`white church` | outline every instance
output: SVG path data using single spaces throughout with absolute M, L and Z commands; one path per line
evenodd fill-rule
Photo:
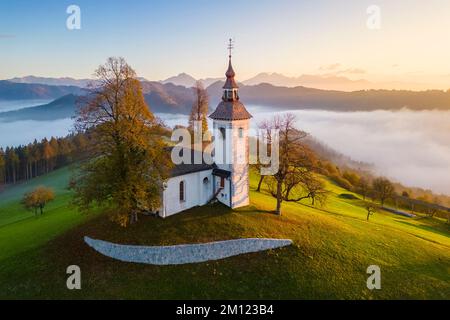
M 240 101 L 234 72 L 231 61 L 231 49 L 230 51 L 228 69 L 226 73 L 226 80 L 223 90 L 222 100 L 214 111 L 209 117 L 213 120 L 214 144 L 215 149 L 213 158 L 214 164 L 207 164 L 203 159 L 201 164 L 183 163 L 174 167 L 164 189 L 162 198 L 162 206 L 158 212 L 159 216 L 164 218 L 194 207 L 204 205 L 211 201 L 216 200 L 231 208 L 243 207 L 249 205 L 249 147 L 248 134 L 251 115 Z

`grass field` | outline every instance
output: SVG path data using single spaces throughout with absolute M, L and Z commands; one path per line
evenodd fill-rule
M 67 204 L 68 195 L 70 198 L 70 192 L 68 189 L 68 178 L 71 171 L 70 167 L 67 167 L 53 172 L 45 176 L 39 177 L 12 187 L 10 187 L 0 193 L 0 227 L 15 222 L 35 216 L 33 212 L 24 210 L 20 203 L 23 195 L 24 194 L 32 190 L 38 186 L 43 185 L 50 187 L 55 191 L 56 196 L 56 201 L 49 205 L 50 210 L 63 204 L 63 205 Z
M 42 177 L 37 178 L 25 183 L 11 187 L 0 193 L 0 261 L 16 254 L 37 248 L 43 245 L 54 237 L 92 217 L 77 213 L 77 209 L 70 205 L 71 193 L 68 189 L 68 184 L 72 170 L 68 167 L 56 171 Z M 55 192 L 55 200 L 47 205 L 44 215 L 40 216 L 35 216 L 33 212 L 25 210 L 20 203 L 23 194 L 40 185 L 44 185 L 52 188 Z
M 445 221 L 434 218 L 411 219 L 386 212 L 376 213 L 367 223 L 365 210 L 360 199 L 351 200 L 340 198 L 340 194 L 348 192 L 327 181 L 327 188 L 332 191 L 326 208 L 313 208 L 307 204 L 283 203 L 283 216 L 279 217 L 269 213 L 275 206 L 275 200 L 264 192 L 255 193 L 256 178 L 251 179 L 251 206 L 234 211 L 219 204 L 197 208 L 164 220 L 151 217 L 142 217 L 139 223 L 126 230 L 110 222 L 106 214 L 82 215 L 69 205 L 70 193 L 65 187 L 70 175 L 69 170 L 64 169 L 31 184 L 53 185 L 57 193 L 57 199 L 42 217 L 36 218 L 21 209 L 18 203 L 21 194 L 32 185 L 20 185 L 0 194 L 0 298 L 48 298 L 177 299 L 224 298 L 247 299 L 319 299 L 450 299 L 450 230 Z M 104 257 L 87 247 L 81 239 L 85 236 L 121 243 L 147 245 L 166 245 L 250 237 L 291 238 L 294 242 L 293 246 L 276 250 L 239 256 L 219 261 L 178 266 L 156 266 L 125 263 Z M 82 291 L 70 291 L 66 289 L 66 267 L 73 264 L 80 265 L 82 272 Z M 382 290 L 371 291 L 366 288 L 367 267 L 373 264 L 380 265 L 382 276 Z

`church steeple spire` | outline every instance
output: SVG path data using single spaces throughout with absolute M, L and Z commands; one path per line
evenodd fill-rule
M 225 74 L 226 78 L 225 84 L 223 87 L 223 93 L 222 100 L 219 104 L 214 112 L 210 116 L 211 119 L 218 120 L 234 121 L 235 120 L 248 120 L 252 117 L 243 104 L 239 101 L 238 86 L 235 80 L 235 73 L 233 69 L 231 60 L 232 58 L 233 41 L 230 38 L 228 47 L 229 53 L 228 57 L 229 59 L 228 68 Z
M 228 47 L 229 53 L 229 63 L 228 68 L 225 74 L 226 76 L 226 81 L 224 86 L 223 87 L 224 91 L 223 100 L 226 101 L 232 101 L 239 100 L 238 91 L 238 86 L 234 78 L 235 77 L 235 73 L 233 69 L 231 60 L 232 56 L 232 49 L 234 48 L 232 39 L 229 39 L 229 43 Z

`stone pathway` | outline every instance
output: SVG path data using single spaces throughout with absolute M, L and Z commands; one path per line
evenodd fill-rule
M 292 240 L 284 239 L 251 238 L 212 242 L 201 244 L 193 244 L 169 246 L 141 246 L 116 244 L 100 240 L 99 241 L 85 236 L 84 240 L 88 245 L 98 252 L 104 255 L 121 261 L 139 263 L 158 265 L 173 265 L 204 262 L 206 261 L 222 259 L 242 254 L 256 252 L 288 246 L 292 244 Z

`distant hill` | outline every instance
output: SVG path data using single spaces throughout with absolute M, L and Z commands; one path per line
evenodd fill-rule
M 76 79 L 68 77 L 55 78 L 43 77 L 29 76 L 24 77 L 19 77 L 8 79 L 8 81 L 16 83 L 36 84 L 40 84 L 62 86 L 72 86 L 85 87 L 93 80 L 89 79 Z
M 345 77 L 339 76 L 308 75 L 302 75 L 298 77 L 290 77 L 277 73 L 261 73 L 243 82 L 246 85 L 256 85 L 266 83 L 276 86 L 287 87 L 296 87 L 301 86 L 326 90 L 354 91 L 367 89 L 375 87 L 376 85 L 366 80 L 352 80 Z
M 182 114 L 189 114 L 193 101 L 193 93 L 191 88 L 187 88 L 183 86 L 177 86 L 170 83 L 166 84 L 162 84 L 158 82 L 143 81 L 142 86 L 145 99 L 153 112 L 161 113 Z M 63 96 L 48 104 L 0 113 L 0 121 L 37 120 L 52 120 L 72 117 L 75 113 L 76 109 L 76 103 L 79 95 L 69 94 Z M 83 92 L 80 90 L 80 94 Z
M 60 86 L 40 84 L 16 83 L 10 81 L 2 80 L 0 82 L 0 100 L 16 100 L 39 99 L 56 99 L 68 94 L 73 94 L 77 95 L 82 93 L 82 88 L 75 86 Z
M 195 84 L 196 80 L 195 78 L 185 73 L 181 73 L 176 76 L 171 77 L 165 80 L 161 81 L 162 84 L 166 84 L 170 83 L 176 85 L 183 86 L 188 88 L 193 86 Z
M 75 115 L 75 108 L 78 97 L 72 94 L 69 94 L 58 99 L 48 104 L 11 111 L 5 112 L 0 113 L 0 122 L 9 122 L 25 120 L 35 120 L 39 121 L 52 120 L 62 119 L 71 117 Z
M 240 95 L 244 103 L 275 107 L 286 110 L 289 109 L 315 109 L 339 111 L 368 111 L 380 109 L 389 110 L 398 110 L 405 107 L 414 110 L 438 109 L 439 110 L 450 110 L 450 90 L 446 91 L 435 90 L 423 91 L 389 90 L 365 90 L 350 92 L 328 90 L 324 90 L 301 87 L 287 88 L 289 87 L 279 87 L 268 84 L 261 84 L 253 86 L 241 86 L 240 91 Z M 217 82 L 207 88 L 213 103 L 217 103 L 220 99 L 223 82 Z
M 397 90 L 408 90 L 419 91 L 428 90 L 435 87 L 434 85 L 426 83 L 397 81 L 390 81 L 374 82 L 363 79 L 358 79 L 354 80 L 350 79 L 345 76 L 337 74 L 305 74 L 295 77 L 289 77 L 279 73 L 261 73 L 242 82 L 246 85 L 257 85 L 266 83 L 276 86 L 293 88 L 300 86 L 325 90 L 333 90 L 350 92 L 364 90 L 391 90 L 394 88 Z
M 424 110 L 429 109 L 450 110 L 450 91 L 425 91 L 371 90 L 348 92 L 314 89 L 303 87 L 286 88 L 265 84 L 250 86 L 240 84 L 240 96 L 245 104 L 268 106 L 281 110 L 314 109 L 337 111 L 368 111 L 380 109 L 389 110 L 397 110 L 406 107 L 412 110 Z M 0 98 L 16 97 L 16 99 L 31 99 L 55 97 L 58 99 L 45 105 L 0 113 L 0 119 L 7 121 L 30 119 L 39 120 L 47 120 L 71 117 L 75 111 L 76 95 L 83 95 L 83 90 L 78 87 L 37 85 L 33 84 L 16 84 L 6 81 L 0 81 Z M 153 112 L 159 113 L 182 114 L 189 114 L 194 101 L 193 89 L 170 83 L 165 84 L 153 81 L 142 81 L 142 86 L 145 99 Z M 213 110 L 221 99 L 223 82 L 218 80 L 207 88 L 210 98 L 210 109 Z
M 197 80 L 201 81 L 205 88 L 206 87 L 207 87 L 214 83 L 218 81 L 223 80 L 222 78 L 214 78 L 196 79 L 193 77 L 185 73 L 182 73 L 178 75 L 167 79 L 162 81 L 159 81 L 163 84 L 172 84 L 189 88 L 194 86 Z
M 427 90 L 433 86 L 426 83 L 410 82 L 394 81 L 374 82 L 363 79 L 350 79 L 345 76 L 337 74 L 305 74 L 298 76 L 291 77 L 278 73 L 271 73 L 263 72 L 242 82 L 243 85 L 252 86 L 266 83 L 275 86 L 292 88 L 301 86 L 309 88 L 314 88 L 324 90 L 332 90 L 349 92 L 353 91 L 368 90 L 390 90 L 395 87 L 398 90 L 411 90 L 416 91 Z M 76 79 L 69 77 L 52 78 L 50 77 L 40 77 L 31 75 L 29 76 L 12 78 L 5 80 L 16 83 L 52 85 L 57 86 L 77 86 L 81 88 L 87 87 L 89 83 L 93 82 L 93 79 Z M 186 73 L 179 74 L 157 82 L 164 84 L 171 84 L 183 86 L 189 88 L 193 86 L 197 80 L 201 81 L 206 88 L 218 81 L 224 81 L 224 77 L 211 77 L 198 79 Z M 142 77 L 137 77 L 141 81 L 152 81 Z
M 249 104 L 268 106 L 283 110 L 294 109 L 315 109 L 341 111 L 367 111 L 380 109 L 389 110 L 398 110 L 405 107 L 414 110 L 436 109 L 441 110 L 450 110 L 450 91 L 441 91 L 437 90 L 423 91 L 388 90 L 365 90 L 349 92 L 314 89 L 303 87 L 297 87 L 291 88 L 274 86 L 269 84 L 250 86 L 240 84 L 240 95 L 244 103 Z M 166 84 L 147 81 L 142 83 L 146 100 L 153 112 L 189 114 L 194 100 L 192 89 L 170 83 Z M 206 88 L 210 97 L 210 109 L 214 109 L 221 99 L 223 82 L 217 81 Z
M 179 114 L 189 114 L 194 100 L 192 89 L 187 87 L 170 83 L 164 84 L 152 81 L 144 81 L 146 82 L 141 82 L 145 99 L 153 112 Z
M 219 81 L 225 81 L 225 77 L 221 78 L 207 78 L 199 80 L 203 83 L 203 84 L 205 88 L 206 88 Z

